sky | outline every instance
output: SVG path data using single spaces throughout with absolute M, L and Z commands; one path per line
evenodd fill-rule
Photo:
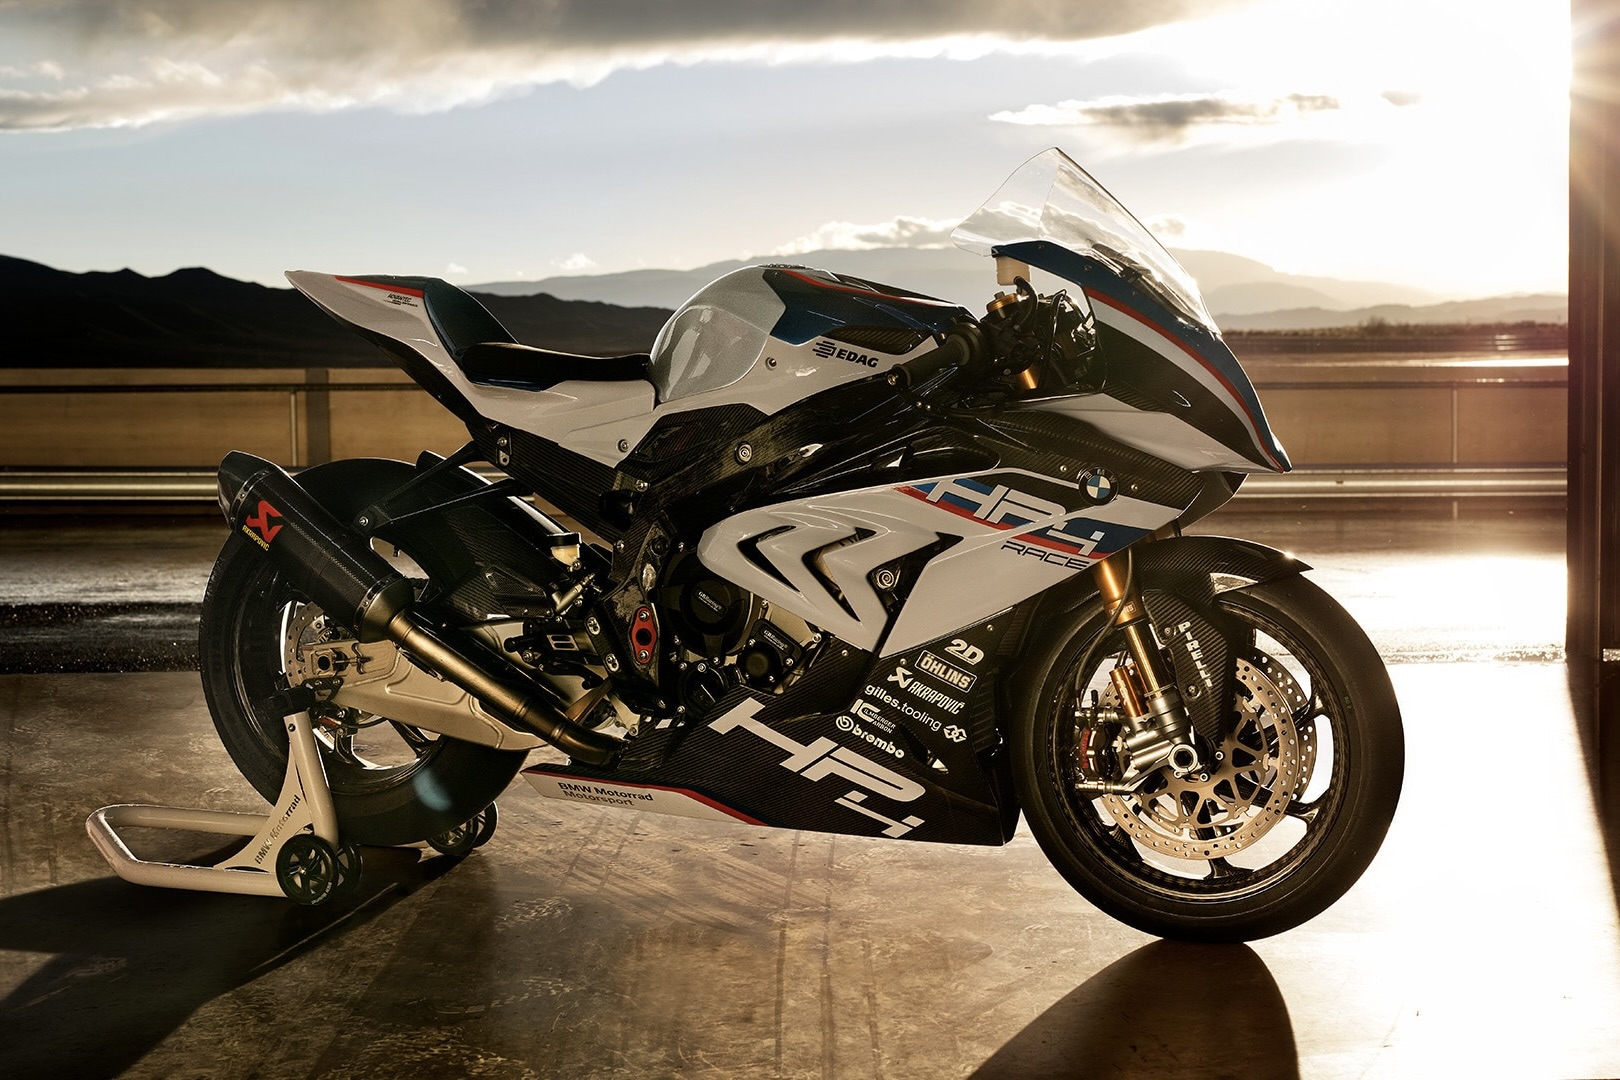
M 1289 272 L 1406 283 L 1447 299 L 1566 288 L 1569 8 L 1558 0 L 852 0 L 536 0 L 0 0 L 0 252 L 72 271 L 130 269 L 152 276 L 191 266 L 278 286 L 284 269 L 435 275 L 463 284 L 785 256 L 825 247 L 936 246 L 1027 157 L 1059 145 L 1171 246 L 1235 252 Z

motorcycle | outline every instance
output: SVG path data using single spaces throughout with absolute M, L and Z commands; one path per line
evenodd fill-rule
M 708 284 L 674 313 L 646 355 L 584 358 L 519 344 L 473 297 L 436 278 L 289 272 L 291 283 L 330 315 L 376 343 L 469 430 L 470 442 L 446 458 L 339 460 L 290 475 L 269 461 L 234 451 L 219 466 L 219 503 L 231 528 L 208 585 L 201 616 L 201 681 L 218 734 L 242 774 L 273 801 L 288 766 L 288 709 L 308 709 L 350 864 L 363 844 L 427 843 L 459 855 L 494 829 L 494 802 L 520 769 L 541 795 L 585 804 L 869 837 L 994 846 L 1010 841 L 1021 813 L 1049 861 L 1090 903 L 1127 924 L 1165 938 L 1232 942 L 1279 933 L 1316 916 L 1344 893 L 1370 864 L 1397 806 L 1405 754 L 1399 708 L 1381 659 L 1361 629 L 1288 555 L 1250 541 L 1182 533 L 1231 498 L 1247 474 L 1291 468 L 1251 386 L 1187 274 L 1141 224 L 1070 158 L 1054 148 L 1030 160 L 955 231 L 959 246 L 994 259 L 1000 288 L 983 314 L 890 286 L 796 265 L 748 266 Z

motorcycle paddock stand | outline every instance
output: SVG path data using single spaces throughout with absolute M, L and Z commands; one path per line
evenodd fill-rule
M 332 796 L 316 745 L 309 710 L 299 709 L 283 716 L 290 740 L 287 770 L 281 792 L 269 815 L 138 804 L 119 804 L 101 808 L 90 815 L 85 824 L 91 840 L 119 877 L 131 883 L 201 891 L 285 897 L 303 905 L 319 904 L 347 894 L 358 886 L 361 869 L 360 846 L 340 840 Z M 212 866 L 148 861 L 135 857 L 117 829 L 139 827 L 251 837 L 241 851 Z
M 358 887 L 363 863 L 359 844 L 341 840 L 333 798 L 314 734 L 314 693 L 305 687 L 284 692 L 277 701 L 290 742 L 284 783 L 269 815 L 139 804 L 114 804 L 93 812 L 85 822 L 90 839 L 118 876 L 134 884 L 212 892 L 285 897 L 303 905 L 315 905 L 350 896 Z M 152 861 L 137 858 L 117 830 L 121 828 L 149 828 L 249 837 L 248 843 L 235 854 L 212 866 Z M 426 840 L 427 846 L 444 855 L 460 859 L 491 840 L 497 824 L 496 806 L 493 802 L 466 821 Z

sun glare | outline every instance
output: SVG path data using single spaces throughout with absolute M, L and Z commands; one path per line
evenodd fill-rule
M 1292 272 L 1386 276 L 1392 250 L 1409 269 L 1402 280 L 1457 297 L 1563 289 L 1567 246 L 1567 154 L 1570 30 L 1568 6 L 1547 0 L 1367 0 L 1351 5 L 1305 4 L 1284 0 L 1250 7 L 1230 15 L 1145 32 L 1112 47 L 1178 58 L 1210 92 L 1256 96 L 1311 95 L 1334 106 L 1286 115 L 1271 127 L 1206 131 L 1197 136 L 1207 145 L 1236 151 L 1285 143 L 1302 148 L 1296 158 L 1343 163 L 1305 185 L 1256 206 L 1247 218 L 1231 218 L 1220 242 Z M 1196 225 L 1200 216 L 1190 208 L 1184 216 Z

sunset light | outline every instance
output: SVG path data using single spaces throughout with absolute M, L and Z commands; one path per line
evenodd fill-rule
M 1569 28 L 1566 8 L 1541 1 L 1190 2 L 1142 8 L 1091 1 L 1054 6 L 1030 0 L 975 14 L 897 2 L 869 5 L 857 21 L 824 4 L 767 5 L 726 16 L 686 8 L 666 19 L 623 19 L 617 5 L 477 10 L 444 0 L 336 9 L 295 0 L 246 7 L 166 0 L 134 7 L 22 2 L 0 12 L 0 190 L 27 211 L 0 224 L 0 251 L 71 270 L 132 268 L 153 274 L 192 264 L 275 285 L 287 265 L 410 267 L 470 282 L 606 273 L 828 249 L 941 246 L 951 225 L 1029 154 L 1057 144 L 1099 176 L 1172 246 L 1236 253 L 1285 272 L 1397 283 L 1430 300 L 1564 289 Z

